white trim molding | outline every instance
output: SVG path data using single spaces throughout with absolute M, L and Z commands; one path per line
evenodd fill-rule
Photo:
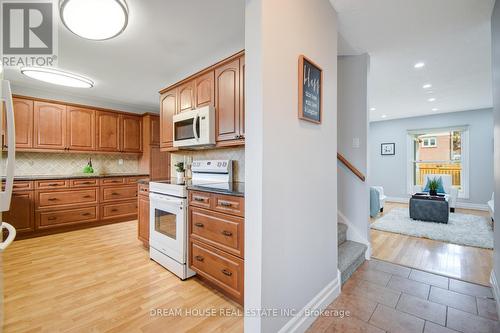
M 475 210 L 485 211 L 489 211 L 488 206 L 487 204 L 481 204 L 466 202 L 461 201 L 457 201 L 456 204 L 456 208 L 468 209 Z M 409 202 L 409 197 L 406 198 L 402 197 L 387 197 L 385 202 L 402 203 L 408 204 Z
M 340 283 L 341 279 L 341 274 L 339 270 L 337 270 L 337 277 L 329 283 L 302 309 L 283 326 L 278 332 L 281 333 L 301 333 L 306 331 L 317 318 L 318 316 L 306 315 L 306 311 L 313 314 L 320 313 L 340 295 L 341 287 Z
M 360 243 L 364 244 L 368 247 L 365 253 L 365 259 L 370 261 L 371 255 L 371 241 L 367 237 L 363 237 L 362 235 L 348 218 L 339 210 L 337 210 L 338 216 L 338 222 L 346 224 L 348 228 L 347 231 L 347 239 Z M 366 230 L 370 230 L 369 221 L 369 217 L 367 217 L 366 222 Z M 367 236 L 369 237 L 369 232 L 367 232 Z
M 496 308 L 497 310 L 498 317 L 500 318 L 500 287 L 496 278 L 496 275 L 494 269 L 491 272 L 490 278 L 490 282 L 492 287 L 494 297 L 497 304 Z

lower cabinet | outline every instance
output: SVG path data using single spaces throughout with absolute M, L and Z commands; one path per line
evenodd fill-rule
M 100 179 L 94 178 L 86 179 L 19 181 L 15 181 L 10 210 L 3 213 L 4 221 L 10 223 L 15 227 L 20 238 L 30 237 L 103 224 L 133 220 L 137 218 L 138 207 L 137 196 L 137 180 L 145 177 L 117 177 Z
M 138 197 L 138 239 L 142 241 L 145 247 L 149 247 L 149 236 L 150 214 L 149 189 L 149 185 L 143 184 L 139 184 L 138 187 L 139 194 Z
M 195 191 L 189 191 L 188 199 L 189 203 L 188 225 L 189 229 L 189 267 L 225 294 L 239 303 L 243 304 L 244 296 L 244 198 L 240 197 Z

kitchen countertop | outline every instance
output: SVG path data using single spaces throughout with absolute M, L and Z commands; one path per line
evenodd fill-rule
M 199 185 L 195 185 L 191 184 L 187 186 L 187 190 L 193 190 L 213 193 L 220 194 L 237 196 L 244 197 L 245 193 L 245 182 L 232 182 L 230 183 L 218 183 Z
M 34 175 L 14 176 L 14 180 L 22 181 L 39 180 L 67 179 L 96 178 L 124 177 L 137 176 L 143 176 L 146 178 L 150 176 L 148 174 L 138 173 L 131 173 L 109 174 L 88 174 L 78 173 L 80 174 L 62 175 Z M 6 179 L 3 176 L 2 179 Z

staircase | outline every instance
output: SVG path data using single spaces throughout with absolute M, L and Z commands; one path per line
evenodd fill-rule
M 341 281 L 343 285 L 349 278 L 365 260 L 365 253 L 367 249 L 367 245 L 352 241 L 347 240 L 347 232 L 348 226 L 342 223 L 338 223 L 338 268 L 341 273 Z

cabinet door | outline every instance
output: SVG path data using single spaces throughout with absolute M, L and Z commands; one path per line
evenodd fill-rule
M 240 96 L 240 134 L 242 139 L 244 139 L 245 133 L 245 55 L 240 58 Z
M 104 151 L 120 151 L 120 115 L 116 113 L 108 112 L 98 111 L 96 117 L 97 139 L 97 150 Z
M 240 90 L 239 88 L 240 84 L 239 72 L 240 70 L 239 59 L 235 60 L 222 66 L 215 70 L 215 85 L 216 129 L 216 140 L 219 141 L 234 140 L 239 138 L 240 124 L 240 102 L 239 98 Z
M 179 110 L 178 109 L 179 114 L 181 112 L 188 111 L 194 108 L 194 81 L 189 81 L 178 87 L 178 104 Z
M 89 109 L 73 107 L 67 107 L 67 144 L 69 149 L 78 150 L 95 150 L 96 146 L 95 123 L 95 111 Z
M 34 120 L 33 109 L 33 102 L 32 100 L 17 98 L 13 98 L 15 125 L 16 148 L 33 148 L 33 124 Z M 5 136 L 4 145 L 8 145 L 6 129 L 4 131 Z M 5 118 L 4 119 L 4 126 L 6 126 Z
M 195 79 L 195 107 L 197 108 L 208 105 L 214 105 L 214 71 L 211 71 L 202 75 Z
M 160 148 L 156 147 L 151 147 L 150 152 L 151 156 L 150 157 L 149 176 L 150 180 L 161 180 L 168 179 L 170 174 L 170 155 L 168 152 L 164 152 L 160 151 Z
M 160 148 L 168 148 L 173 147 L 173 116 L 176 112 L 177 106 L 177 89 L 173 89 L 161 95 L 160 125 Z
M 149 241 L 149 226 L 150 222 L 149 213 L 150 208 L 149 201 L 149 197 L 146 195 L 141 195 L 138 199 L 138 238 L 146 244 L 146 246 Z
M 150 144 L 154 146 L 159 146 L 160 144 L 160 117 L 156 116 L 150 116 Z
M 15 227 L 18 233 L 25 233 L 34 231 L 34 195 L 32 191 L 27 192 L 14 192 L 11 199 L 11 203 L 9 211 L 5 212 L 2 214 L 4 221 L 9 223 Z
M 35 101 L 34 104 L 34 148 L 50 149 L 63 150 L 67 147 L 66 142 L 66 106 L 59 104 L 41 102 Z
M 124 115 L 122 118 L 122 143 L 121 150 L 124 152 L 142 152 L 142 121 L 141 117 Z

